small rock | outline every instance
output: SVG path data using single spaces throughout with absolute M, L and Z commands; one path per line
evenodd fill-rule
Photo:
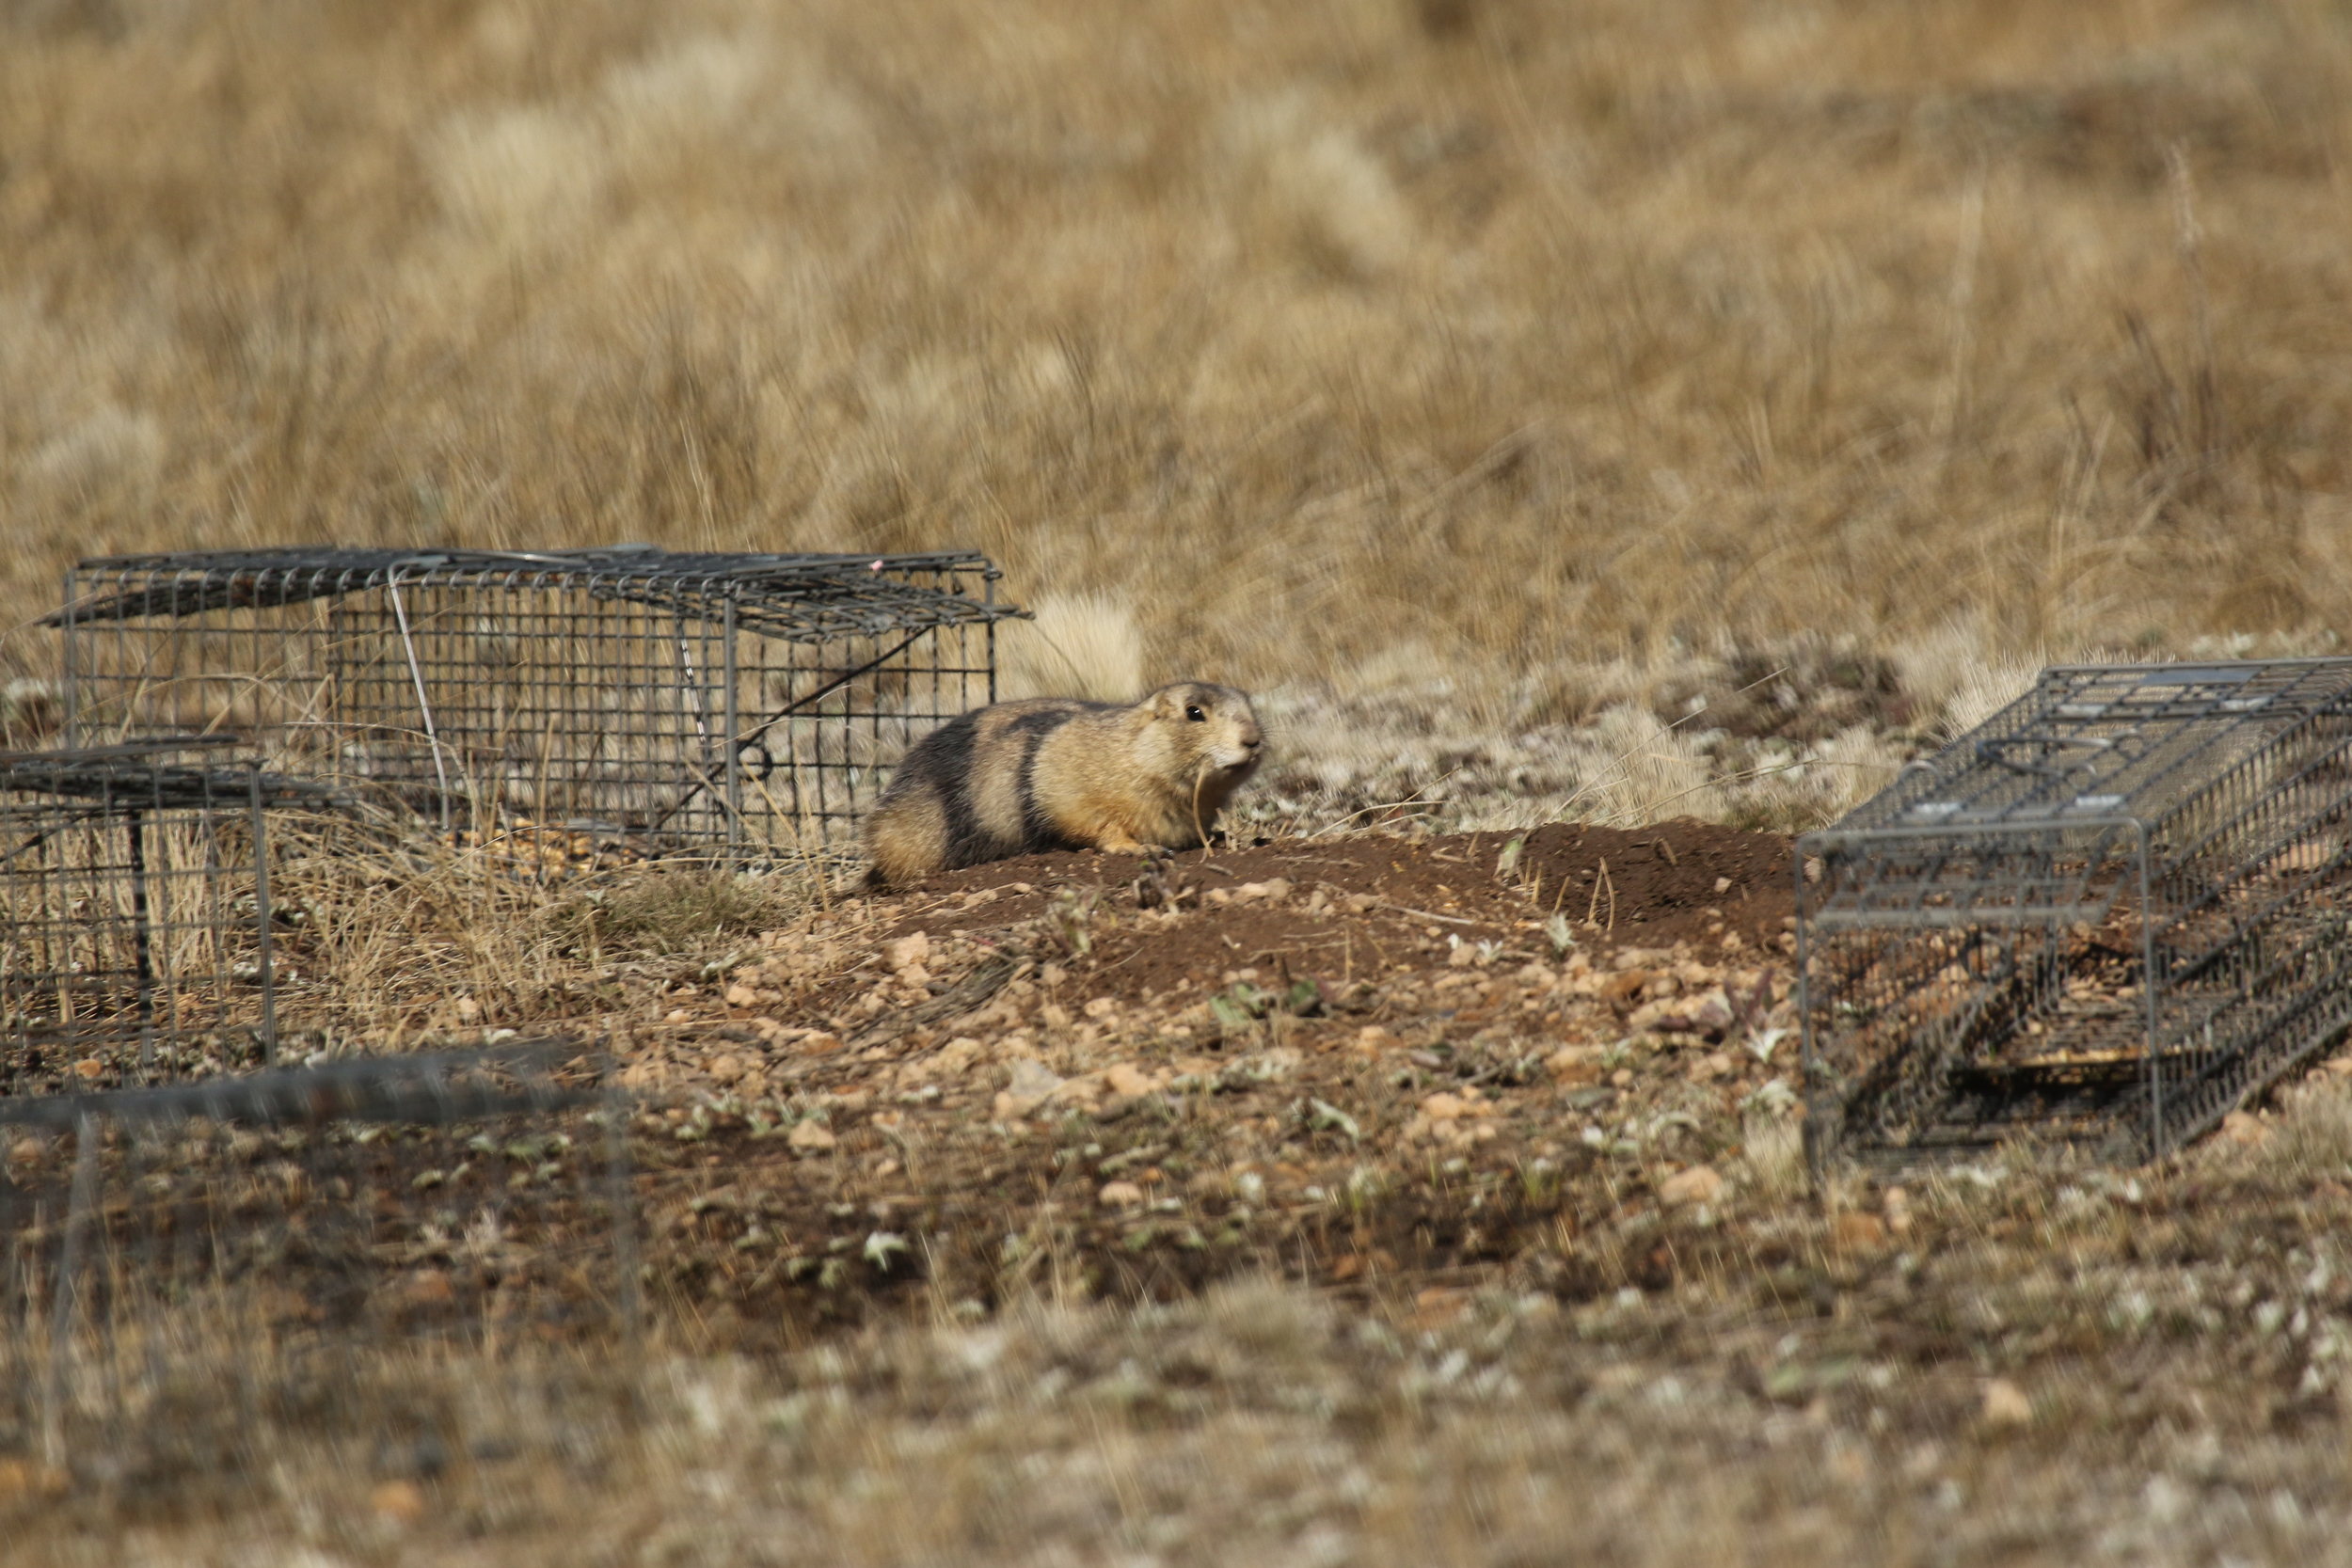
M 1425 1332 L 1444 1328 L 1458 1321 L 1470 1306 L 1470 1292 L 1457 1288 L 1432 1286 L 1418 1292 L 1414 1301 L 1414 1310 L 1406 1321 L 1414 1330 Z
M 78 1060 L 73 1064 L 72 1070 L 78 1076 L 87 1081 L 94 1081 L 103 1076 L 105 1070 L 104 1064 L 99 1059 L 94 1057 Z
M 1718 877 L 1713 883 L 1713 891 L 1717 895 L 1726 892 L 1733 886 L 1731 879 L 1724 877 Z
M 968 1037 L 959 1037 L 949 1040 L 930 1057 L 911 1063 L 900 1070 L 900 1076 L 911 1081 L 923 1081 L 960 1076 L 970 1069 L 978 1060 L 984 1049 L 979 1039 Z
M 756 1005 L 759 996 L 755 990 L 740 983 L 728 985 L 723 995 L 723 999 L 729 1007 L 749 1008 Z
M 404 1282 L 400 1293 L 403 1300 L 410 1306 L 426 1307 L 447 1305 L 455 1299 L 454 1288 L 447 1272 L 435 1268 L 421 1268 L 411 1273 Z
M 394 1480 L 379 1483 L 370 1492 L 370 1508 L 379 1517 L 404 1526 L 413 1524 L 422 1517 L 426 1510 L 426 1500 L 423 1491 L 413 1481 Z
M 1911 1209 L 1907 1190 L 1900 1185 L 1889 1187 L 1883 1196 L 1883 1210 L 1889 1233 L 1899 1237 L 1908 1235 L 1912 1227 Z
M 1258 901 L 1278 902 L 1287 897 L 1292 890 L 1292 885 L 1287 879 L 1279 879 L 1243 883 L 1232 890 L 1234 901 Z
M 1114 1180 L 1104 1184 L 1099 1191 L 1098 1199 L 1104 1208 L 1129 1208 L 1137 1206 L 1145 1201 L 1145 1195 L 1142 1188 L 1134 1182 L 1123 1180 Z
M 837 1053 L 843 1049 L 843 1043 L 837 1035 L 829 1032 L 818 1031 L 804 1036 L 798 1041 L 798 1051 L 808 1055 L 824 1055 Z
M 1132 1064 L 1115 1064 L 1104 1071 L 1104 1083 L 1113 1094 L 1124 1097 L 1135 1098 L 1152 1093 L 1156 1086 L 1151 1078 Z
M 789 1148 L 800 1152 L 822 1152 L 834 1149 L 838 1143 L 834 1133 L 821 1122 L 811 1119 L 797 1122 L 787 1135 L 787 1141 Z
M 1028 1116 L 1064 1085 L 1064 1080 L 1033 1057 L 1015 1060 L 1007 1086 L 994 1097 L 993 1114 L 997 1120 L 1010 1120 Z
M 917 931 L 884 943 L 883 950 L 885 963 L 894 972 L 902 972 L 927 963 L 930 949 L 930 942 L 927 933 Z
M 2034 1417 L 2030 1401 L 2019 1386 L 2009 1379 L 1996 1377 L 1984 1386 L 1980 1413 L 1983 1423 L 1989 1427 L 2008 1428 L 2027 1425 Z
M 1597 1082 L 1601 1073 L 1601 1047 L 1588 1044 L 1565 1045 L 1550 1054 L 1546 1063 L 1547 1070 L 1555 1082 L 1568 1085 L 1587 1085 Z
M 1450 1092 L 1440 1091 L 1425 1097 L 1421 1105 L 1422 1114 L 1434 1123 L 1457 1119 L 1470 1113 L 1470 1108 L 1462 1097 Z
M 722 1085 L 731 1085 L 744 1077 L 746 1069 L 743 1060 L 737 1054 L 730 1053 L 715 1056 L 707 1063 L 706 1070 L 714 1081 Z
M 1673 1208 L 1713 1203 L 1719 1198 L 1725 1185 L 1724 1179 L 1710 1166 L 1702 1164 L 1689 1167 L 1667 1179 L 1657 1191 L 1661 1201 Z
M 1873 1251 L 1884 1246 L 1887 1236 L 1887 1226 L 1878 1215 L 1850 1210 L 1837 1215 L 1832 1226 L 1833 1243 L 1842 1251 Z
M 894 971 L 893 978 L 902 985 L 918 990 L 927 989 L 930 982 L 930 971 L 920 963 L 904 967 Z
M 1636 999 L 1653 976 L 1648 970 L 1640 968 L 1629 968 L 1611 976 L 1598 986 L 1597 994 L 1604 1000 L 1613 1005 L 1629 1005 Z
M 691 1022 L 693 1016 L 691 1011 L 683 1007 L 675 1007 L 665 1014 L 663 1021 L 665 1024 L 675 1025 Z
M 1098 1020 L 1109 1017 L 1118 1010 L 1119 1005 L 1117 999 L 1107 996 L 1101 996 L 1090 1000 L 1084 1005 L 1083 1012 L 1086 1017 Z
M 1367 1054 L 1375 1054 L 1395 1044 L 1395 1037 L 1387 1028 L 1376 1024 L 1368 1024 L 1358 1029 L 1353 1047 L 1357 1052 Z

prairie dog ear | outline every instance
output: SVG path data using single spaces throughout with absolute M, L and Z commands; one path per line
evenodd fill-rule
M 1178 710 L 1183 689 L 1176 687 L 1165 687 L 1151 693 L 1152 717 L 1155 719 L 1168 719 L 1173 717 Z

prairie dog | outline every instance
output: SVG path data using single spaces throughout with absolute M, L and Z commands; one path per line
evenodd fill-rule
M 965 713 L 921 739 L 903 758 L 866 826 L 871 881 L 880 886 L 903 885 L 931 874 L 1031 851 L 1090 847 L 1115 852 L 1198 847 L 1231 793 L 1255 770 L 1263 738 L 1247 693 L 1222 686 L 1185 682 L 1165 686 L 1124 706 L 1050 697 L 1004 703 Z

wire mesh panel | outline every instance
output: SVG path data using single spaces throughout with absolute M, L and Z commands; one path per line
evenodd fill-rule
M 2118 1161 L 2153 1157 L 2214 1126 L 2247 1095 L 2333 1044 L 2352 1022 L 2352 659 L 2052 668 L 2025 697 L 1826 831 L 1799 841 L 1798 906 L 1809 1131 L 1817 1148 L 1905 1160 L 1968 1150 L 2020 1132 L 2071 1142 Z
M 169 1076 L 208 1059 L 215 1068 L 269 1058 L 277 1028 L 269 849 L 271 822 L 286 809 L 331 807 L 330 791 L 231 761 L 220 745 L 182 739 L 75 751 L 0 754 L 0 1095 Z
M 0 1454 L 13 1449 L 54 1465 L 87 1450 L 133 1451 L 176 1426 L 239 1433 L 238 1400 L 350 1399 L 373 1358 L 396 1346 L 503 1352 L 635 1331 L 633 1227 L 618 1107 L 568 1044 L 541 1043 L 483 1052 L 406 1054 L 116 1093 L 0 1101 Z M 232 1465 L 234 1455 L 212 1452 L 192 1462 Z
M 51 620 L 66 632 L 66 697 L 73 736 L 95 743 L 171 731 L 235 735 L 287 769 L 366 788 L 477 842 L 618 855 L 814 851 L 848 841 L 905 747 L 942 721 L 993 699 L 994 623 L 1020 611 L 993 601 L 997 571 L 981 556 L 696 555 L 635 547 L 539 554 L 314 549 L 123 558 L 84 562 L 68 575 L 65 607 Z

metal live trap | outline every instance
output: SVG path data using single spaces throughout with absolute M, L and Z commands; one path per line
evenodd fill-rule
M 495 1358 L 563 1342 L 609 1346 L 638 1326 L 635 1231 L 620 1104 L 600 1064 L 568 1043 L 548 1040 L 472 1052 L 398 1054 L 107 1093 L 0 1101 L 0 1449 L 58 1465 L 97 1450 L 133 1466 L 232 1468 L 262 1420 L 309 1407 L 331 1427 L 374 1430 L 398 1412 L 368 1405 L 414 1370 L 386 1358 L 403 1346 L 485 1350 Z
M 1899 1161 L 1963 1153 L 2021 1133 L 2070 1144 L 2119 1163 L 2157 1157 L 2213 1127 L 2247 1096 L 2332 1046 L 2352 1023 L 2352 658 L 2050 668 L 2029 693 L 1828 829 L 1799 841 L 1797 888 L 1808 1135 L 1814 1149 Z
M 634 546 L 556 552 L 294 548 L 87 560 L 68 573 L 61 626 L 69 734 L 87 744 L 174 732 L 234 735 L 280 768 L 369 794 L 478 841 L 543 832 L 612 849 L 618 857 L 711 853 L 734 858 L 818 851 L 847 840 L 907 746 L 942 721 L 994 699 L 994 626 L 1023 611 L 994 600 L 997 569 L 972 552 L 898 556 L 684 554 Z
M 214 1069 L 272 1059 L 276 1048 L 278 968 L 273 951 L 272 847 L 291 813 L 328 813 L 336 803 L 332 790 L 234 760 L 223 740 L 179 737 L 83 750 L 0 754 L 0 1095 L 175 1076 L 208 1060 Z

